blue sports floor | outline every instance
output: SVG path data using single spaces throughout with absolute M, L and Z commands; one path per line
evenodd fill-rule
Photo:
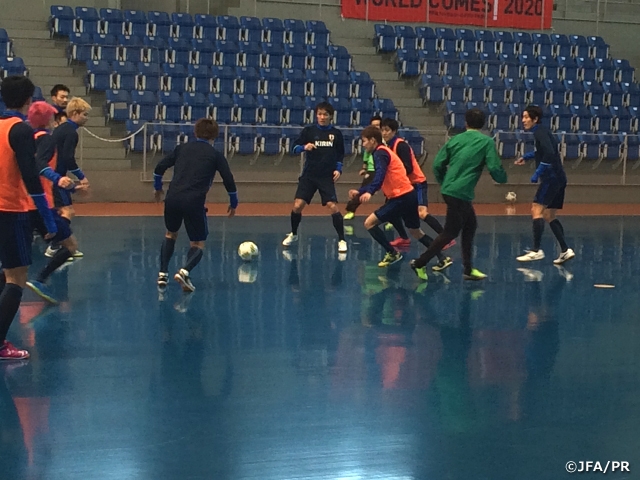
M 542 244 L 548 257 L 525 276 L 514 258 L 530 245 L 531 221 L 526 217 L 480 217 L 475 252 L 476 266 L 490 277 L 483 283 L 462 284 L 459 246 L 452 249 L 455 264 L 442 276 L 431 275 L 427 285 L 420 283 L 407 264 L 423 248 L 415 245 L 402 263 L 387 270 L 376 267 L 384 252 L 372 242 L 357 216 L 346 262 L 338 261 L 335 235 L 329 217 L 303 218 L 300 243 L 285 260 L 280 242 L 289 230 L 289 217 L 210 218 L 211 235 L 203 261 L 191 274 L 197 291 L 185 297 L 173 280 L 162 300 L 155 286 L 163 224 L 160 217 L 122 218 L 76 218 L 74 228 L 85 256 L 52 277 L 52 287 L 64 304 L 47 308 L 28 290 L 9 339 L 33 353 L 28 363 L 0 365 L 0 478 L 34 480 L 294 479 L 475 480 L 535 480 L 572 478 L 564 466 L 571 461 L 629 462 L 629 472 L 609 471 L 607 479 L 640 479 L 640 225 L 636 217 L 563 217 L 568 240 L 577 255 L 562 273 L 553 266 L 555 240 L 547 227 Z M 239 243 L 251 239 L 261 247 L 260 259 L 244 265 L 235 253 Z M 187 251 L 187 239 L 182 233 L 172 265 L 174 272 Z M 33 274 L 44 264 L 43 244 L 36 244 Z M 575 474 L 582 478 L 603 478 L 602 472 Z M 611 289 L 594 289 L 596 283 L 616 285 Z

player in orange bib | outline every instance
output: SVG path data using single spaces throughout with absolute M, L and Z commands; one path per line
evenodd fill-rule
M 401 260 L 402 256 L 388 241 L 383 231 L 379 228 L 380 224 L 401 218 L 411 235 L 428 248 L 431 242 L 420 228 L 420 219 L 418 215 L 418 200 L 416 191 L 406 174 L 402 161 L 392 150 L 383 144 L 381 131 L 377 128 L 370 126 L 364 129 L 361 135 L 365 150 L 373 154 L 375 166 L 375 176 L 373 182 L 356 190 L 350 190 L 349 194 L 350 198 L 360 197 L 361 203 L 367 203 L 373 195 L 380 189 L 388 201 L 368 217 L 364 224 L 370 234 L 387 252 L 385 256 L 379 263 L 379 267 L 387 267 Z

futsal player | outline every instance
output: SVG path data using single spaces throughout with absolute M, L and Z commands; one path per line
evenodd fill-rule
M 521 262 L 529 262 L 545 259 L 545 253 L 540 247 L 545 221 L 549 223 L 551 229 L 556 238 L 561 249 L 561 255 L 552 262 L 559 265 L 575 257 L 575 253 L 566 243 L 563 226 L 556 217 L 557 210 L 563 208 L 564 199 L 567 180 L 558 149 L 558 144 L 552 132 L 546 127 L 541 124 L 543 113 L 541 107 L 530 105 L 523 111 L 522 120 L 524 129 L 534 132 L 535 150 L 516 161 L 515 165 L 524 165 L 527 159 L 535 159 L 537 168 L 531 179 L 531 183 L 539 183 L 531 208 L 533 223 L 533 246 L 531 250 L 516 259 Z
M 178 233 L 183 221 L 190 241 L 190 249 L 185 263 L 173 277 L 185 292 L 194 292 L 195 288 L 189 274 L 201 260 L 206 239 L 208 235 L 207 210 L 205 206 L 206 196 L 211 186 L 216 173 L 219 172 L 230 198 L 228 213 L 229 218 L 234 216 L 239 202 L 234 178 L 225 156 L 212 146 L 218 136 L 219 128 L 217 122 L 211 119 L 201 118 L 194 125 L 196 141 L 179 145 L 158 163 L 154 171 L 154 185 L 156 201 L 161 202 L 163 193 L 162 178 L 167 169 L 174 167 L 174 174 L 167 192 L 164 208 L 164 220 L 167 231 L 161 247 L 160 258 L 160 270 L 157 281 L 158 288 L 163 289 L 167 286 L 169 262 L 173 254 Z
M 55 172 L 57 160 L 55 144 L 51 135 L 51 131 L 54 125 L 55 107 L 45 102 L 41 101 L 31 104 L 28 113 L 28 122 L 34 130 L 34 136 L 36 144 L 36 164 L 41 176 L 40 180 L 48 202 L 52 208 L 54 204 L 53 191 L 54 185 L 64 189 L 75 189 L 73 180 L 68 177 L 64 177 Z M 51 274 L 66 262 L 68 258 L 72 256 L 77 247 L 77 242 L 70 228 L 69 220 L 60 216 L 54 207 L 51 212 L 57 227 L 57 235 L 48 241 L 57 243 L 61 248 L 57 249 L 53 257 L 35 279 L 26 284 L 44 299 L 51 303 L 58 304 L 57 300 L 53 296 L 46 283 Z M 33 228 L 44 238 L 48 232 L 41 217 L 31 200 L 30 211 L 30 218 Z M 80 184 L 77 188 L 84 188 Z
M 305 162 L 295 195 L 293 208 L 291 214 L 291 231 L 283 240 L 282 245 L 287 247 L 298 241 L 298 228 L 302 219 L 302 211 L 312 200 L 316 192 L 319 192 L 322 205 L 327 207 L 331 213 L 333 225 L 338 235 L 338 252 L 345 253 L 348 249 L 345 239 L 343 218 L 337 206 L 337 198 L 335 183 L 341 176 L 344 153 L 344 142 L 342 132 L 331 124 L 334 113 L 334 109 L 332 105 L 326 102 L 320 102 L 315 109 L 317 125 L 308 126 L 303 129 L 298 139 L 294 142 L 293 153 L 298 154 L 305 153 Z
M 88 189 L 90 185 L 88 180 L 78 165 L 75 159 L 75 153 L 78 142 L 78 136 L 77 129 L 85 125 L 88 120 L 88 115 L 91 110 L 90 105 L 83 99 L 75 97 L 68 102 L 66 110 L 67 121 L 61 124 L 54 130 L 52 135 L 57 151 L 57 160 L 56 173 L 62 176 L 67 176 L 68 172 L 72 173 L 80 182 L 84 190 Z M 75 214 L 71 194 L 68 190 L 55 186 L 54 192 L 55 205 L 61 216 L 71 222 Z M 50 246 L 44 254 L 53 258 L 56 249 Z M 83 253 L 76 250 L 72 257 L 83 257 Z
M 28 351 L 16 348 L 5 339 L 18 310 L 27 278 L 28 267 L 31 263 L 31 251 L 32 231 L 28 216 L 29 204 L 28 199 L 31 197 L 42 216 L 48 232 L 45 238 L 52 238 L 58 231 L 40 182 L 35 160 L 36 149 L 33 130 L 25 121 L 35 88 L 31 80 L 22 76 L 9 76 L 3 80 L 0 86 L 0 95 L 7 109 L 0 117 L 0 261 L 3 271 L 0 298 L 0 360 L 17 360 L 29 358 Z
M 397 154 L 404 164 L 407 175 L 417 192 L 419 205 L 418 210 L 420 219 L 426 223 L 438 234 L 442 232 L 443 228 L 439 221 L 432 215 L 428 214 L 428 187 L 427 180 L 418 163 L 413 150 L 409 144 L 403 139 L 397 136 L 399 125 L 395 119 L 385 118 L 381 124 L 381 130 L 383 139 L 387 145 Z M 438 264 L 431 268 L 435 271 L 441 271 L 447 268 L 453 263 L 450 257 L 446 257 L 440 253 L 437 256 L 439 260 Z M 395 246 L 410 246 L 410 239 L 401 237 L 389 243 Z M 454 239 L 450 244 L 446 245 L 443 250 L 445 250 L 456 244 Z M 433 241 L 432 237 L 426 236 L 431 241 Z
M 418 215 L 418 202 L 417 193 L 406 174 L 404 166 L 399 157 L 388 147 L 383 144 L 381 130 L 372 126 L 367 126 L 361 134 L 364 149 L 373 154 L 376 170 L 373 182 L 356 190 L 352 190 L 348 193 L 351 199 L 358 195 L 361 203 L 367 203 L 377 191 L 381 190 L 387 199 L 386 203 L 366 218 L 364 225 L 369 233 L 386 251 L 385 257 L 379 262 L 378 267 L 387 267 L 401 260 L 403 256 L 389 242 L 384 233 L 378 226 L 382 223 L 400 218 L 414 237 L 427 247 L 430 241 L 420 228 L 420 219 Z
M 472 267 L 472 248 L 477 224 L 476 217 L 472 202 L 475 194 L 475 187 L 485 166 L 495 181 L 499 183 L 506 183 L 507 175 L 503 168 L 493 140 L 480 131 L 485 123 L 485 115 L 481 110 L 474 108 L 465 113 L 466 131 L 451 138 L 439 151 L 433 165 L 434 176 L 441 186 L 441 192 L 447 206 L 447 212 L 443 231 L 420 257 L 411 261 L 411 267 L 419 278 L 427 281 L 426 265 L 442 248 L 458 236 L 461 231 L 461 243 L 463 266 L 463 279 L 468 280 L 480 280 L 487 278 L 485 274 Z
M 373 155 L 365 150 L 363 153 L 363 164 L 362 168 L 359 172 L 359 175 L 363 177 L 361 186 L 365 186 L 371 183 L 375 175 L 375 167 L 373 159 Z M 350 220 L 354 218 L 356 210 L 360 206 L 359 197 L 356 196 L 348 201 L 346 208 L 346 212 L 344 216 L 344 220 Z M 382 119 L 378 114 L 370 119 L 370 125 L 375 127 L 380 128 Z
M 51 92 L 51 105 L 56 109 L 57 113 L 65 112 L 69 101 L 70 89 L 66 85 L 62 84 L 57 84 L 52 87 Z

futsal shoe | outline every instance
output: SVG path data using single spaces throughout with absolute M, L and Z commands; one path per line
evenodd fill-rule
M 339 240 L 338 245 L 338 252 L 341 253 L 346 253 L 348 250 L 348 246 L 346 241 L 344 240 Z
M 522 273 L 525 277 L 525 281 L 528 282 L 541 282 L 543 278 L 544 274 L 541 271 L 533 269 L 523 268 L 518 268 L 517 270 Z
M 432 267 L 433 272 L 440 272 L 446 269 L 452 265 L 453 261 L 451 257 L 446 257 L 437 264 Z
M 50 258 L 52 258 L 61 247 L 59 246 L 54 248 L 50 244 L 45 251 L 44 255 Z
M 426 270 L 426 266 L 424 267 L 416 267 L 415 263 L 415 259 L 410 261 L 410 266 L 411 268 L 419 279 L 426 281 L 428 281 L 428 275 Z
M 411 241 L 409 238 L 405 239 L 401 237 L 399 237 L 394 240 L 389 242 L 391 246 L 403 248 L 404 247 L 408 247 L 411 245 Z
M 528 251 L 523 255 L 516 258 L 517 261 L 522 262 L 529 262 L 534 261 L 541 260 L 545 258 L 545 255 L 542 249 L 541 249 L 537 251 Z
M 195 287 L 191 281 L 189 276 L 189 272 L 185 269 L 180 269 L 179 272 L 174 275 L 174 279 L 181 284 L 182 290 L 185 292 L 195 292 Z
M 473 268 L 469 274 L 463 274 L 463 279 L 466 280 L 475 281 L 479 281 L 487 278 L 487 275 L 478 270 L 474 268 Z
M 0 361 L 7 360 L 21 360 L 28 359 L 30 356 L 29 351 L 20 349 L 17 348 L 9 342 L 5 340 L 0 349 Z
M 391 231 L 395 228 L 394 227 L 391 223 L 386 223 L 384 227 L 384 230 L 387 231 Z
M 384 257 L 378 264 L 378 266 L 382 268 L 387 267 L 402 260 L 403 256 L 398 252 L 387 252 Z
M 169 279 L 168 273 L 163 272 L 159 272 L 157 282 L 157 284 L 159 288 L 163 288 L 167 287 Z
M 575 252 L 570 248 L 569 248 L 564 252 L 562 252 L 560 256 L 552 262 L 556 265 L 560 265 L 569 260 L 575 257 Z
M 73 253 L 72 257 L 75 258 L 83 258 L 84 256 L 83 252 L 77 250 Z
M 454 239 L 442 248 L 443 251 L 448 249 L 451 248 L 457 244 L 456 240 Z
M 298 241 L 298 236 L 297 234 L 289 233 L 282 242 L 282 245 L 286 247 L 289 246 Z
M 42 298 L 48 302 L 55 305 L 59 303 L 53 296 L 49 288 L 45 283 L 33 280 L 35 281 L 29 281 L 25 284 Z
M 350 220 L 354 219 L 355 215 L 355 213 L 353 212 L 347 212 L 343 217 L 344 220 Z

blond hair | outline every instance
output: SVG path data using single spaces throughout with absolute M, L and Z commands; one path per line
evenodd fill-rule
M 87 112 L 91 111 L 91 106 L 83 99 L 79 97 L 73 97 L 68 103 L 66 109 L 66 113 L 68 117 L 71 117 L 73 114 Z

